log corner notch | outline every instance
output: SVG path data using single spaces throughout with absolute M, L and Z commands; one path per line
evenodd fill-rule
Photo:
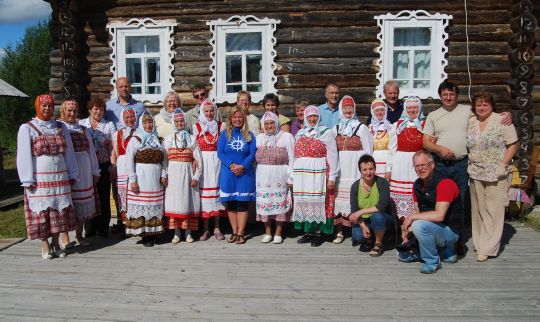
M 83 43 L 78 11 L 77 0 L 49 0 L 52 10 L 51 25 L 50 27 L 55 49 L 51 54 L 52 56 L 55 51 L 59 52 L 61 69 L 61 78 L 57 79 L 51 77 L 49 84 L 49 89 L 56 102 L 60 103 L 66 100 L 76 100 L 81 108 L 86 101 L 86 95 L 83 93 L 85 89 L 82 78 L 84 67 L 79 55 L 83 49 L 80 45 Z M 82 111 L 86 110 L 83 107 Z
M 534 67 L 533 65 L 535 56 L 533 51 L 536 47 L 535 31 L 537 27 L 537 22 L 535 17 L 532 13 L 534 6 L 529 0 L 512 0 L 512 18 L 510 24 L 511 29 L 513 33 L 508 42 L 511 48 L 508 54 L 511 70 L 512 79 L 508 82 L 510 86 L 510 92 L 513 100 L 512 105 L 513 122 L 517 131 L 519 148 L 516 154 L 517 164 L 522 184 L 525 185 L 534 179 L 535 174 L 528 170 L 532 167 L 531 162 L 538 162 L 538 160 L 530 160 L 534 154 L 533 129 L 534 118 L 532 90 L 533 92 Z

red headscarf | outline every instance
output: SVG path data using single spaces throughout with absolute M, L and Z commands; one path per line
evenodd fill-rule
M 53 97 L 47 94 L 37 95 L 35 102 L 36 116 L 40 119 L 44 121 L 49 121 L 50 117 L 46 119 L 41 112 L 40 104 L 45 103 L 49 103 L 54 105 L 54 101 Z

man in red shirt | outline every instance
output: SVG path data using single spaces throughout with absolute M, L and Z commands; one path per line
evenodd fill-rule
M 420 256 L 423 261 L 421 272 L 427 274 L 435 273 L 441 266 L 441 260 L 447 263 L 455 263 L 457 259 L 455 245 L 459 238 L 459 232 L 463 224 L 463 208 L 460 197 L 460 193 L 457 185 L 452 179 L 446 178 L 435 172 L 435 165 L 433 156 L 429 151 L 421 150 L 413 154 L 413 164 L 418 177 L 413 186 L 413 196 L 415 204 L 415 213 L 405 219 L 403 225 L 413 233 L 419 244 Z M 419 257 L 412 254 L 407 254 L 399 253 L 400 261 L 407 262 L 413 261 Z

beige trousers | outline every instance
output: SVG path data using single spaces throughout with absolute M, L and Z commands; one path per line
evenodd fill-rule
M 477 254 L 489 256 L 497 256 L 499 249 L 503 230 L 505 210 L 509 203 L 508 194 L 509 185 L 508 178 L 494 182 L 487 182 L 474 179 L 470 179 L 471 210 L 471 214 L 472 234 L 473 244 Z

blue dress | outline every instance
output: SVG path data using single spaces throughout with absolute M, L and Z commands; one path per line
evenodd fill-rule
M 218 157 L 221 161 L 221 169 L 219 181 L 220 185 L 219 199 L 221 202 L 234 201 L 256 201 L 255 191 L 256 189 L 255 182 L 255 171 L 253 164 L 255 160 L 256 148 L 256 139 L 250 131 L 251 141 L 247 142 L 239 129 L 233 127 L 231 140 L 229 140 L 225 132 L 219 138 L 217 151 Z M 240 176 L 235 176 L 229 168 L 231 164 L 243 165 L 244 169 L 244 173 Z

